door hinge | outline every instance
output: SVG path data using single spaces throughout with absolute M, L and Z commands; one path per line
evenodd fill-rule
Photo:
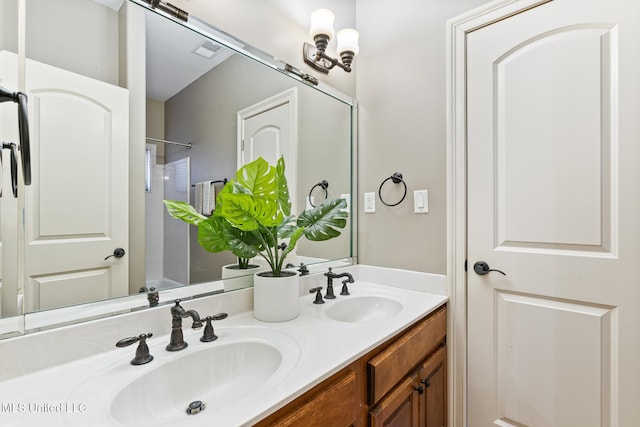
M 243 138 L 241 141 L 241 151 L 244 151 L 245 149 L 245 141 Z
M 467 261 L 465 258 L 464 267 L 465 272 L 469 271 L 468 270 L 467 265 Z

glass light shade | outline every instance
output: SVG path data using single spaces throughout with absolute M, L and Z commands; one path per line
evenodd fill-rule
M 334 28 L 333 28 L 335 16 L 331 10 L 325 9 L 315 9 L 311 14 L 311 19 L 310 34 L 312 38 L 319 34 L 323 34 L 328 35 L 330 39 L 334 37 Z
M 358 38 L 359 40 L 359 32 L 353 29 L 342 29 L 337 34 L 337 50 L 338 54 L 349 51 L 354 53 L 354 55 L 357 55 L 359 51 Z

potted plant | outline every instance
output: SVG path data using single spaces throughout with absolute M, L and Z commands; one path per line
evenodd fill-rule
M 175 217 L 198 227 L 198 242 L 208 251 L 230 250 L 237 256 L 244 258 L 263 257 L 268 265 L 268 270 L 256 273 L 254 277 L 254 316 L 260 320 L 273 321 L 290 320 L 298 315 L 299 309 L 298 304 L 299 290 L 297 273 L 283 268 L 287 255 L 293 251 L 299 239 L 304 237 L 312 241 L 323 241 L 339 236 L 338 228 L 345 228 L 347 216 L 345 199 L 329 199 L 315 208 L 307 209 L 297 216 L 291 214 L 291 202 L 285 172 L 285 163 L 282 156 L 274 167 L 261 157 L 243 166 L 237 171 L 235 179 L 230 180 L 216 197 L 216 208 L 210 218 L 199 215 L 194 208 L 183 202 L 165 201 L 170 214 Z

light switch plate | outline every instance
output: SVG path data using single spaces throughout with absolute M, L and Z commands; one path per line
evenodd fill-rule
M 340 198 L 344 199 L 347 203 L 346 212 L 348 213 L 350 212 L 351 202 L 350 194 L 346 193 L 344 193 L 340 195 Z
M 375 194 L 374 192 L 370 192 L 368 193 L 364 193 L 364 213 L 375 213 Z
M 414 190 L 414 213 L 418 213 L 420 214 L 424 213 L 428 213 L 428 190 Z

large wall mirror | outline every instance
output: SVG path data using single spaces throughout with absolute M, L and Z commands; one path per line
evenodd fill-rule
M 208 253 L 197 244 L 196 229 L 168 216 L 163 199 L 182 200 L 204 210 L 241 164 L 259 155 L 273 162 L 282 154 L 285 158 L 294 209 L 298 212 L 327 198 L 349 197 L 354 190 L 354 100 L 325 85 L 305 79 L 301 73 L 287 71 L 287 65 L 194 17 L 185 22 L 150 8 L 144 0 L 0 0 L 0 85 L 29 95 L 33 185 L 19 187 L 16 199 L 7 188 L 12 174 L 5 160 L 0 210 L 2 245 L 1 332 L 24 331 L 67 321 L 67 313 L 83 311 L 99 315 L 147 305 L 149 289 L 159 291 L 161 303 L 179 296 L 226 291 L 252 285 L 250 279 L 225 279 L 224 266 L 237 262 L 231 253 Z M 301 242 L 288 263 L 324 267 L 352 262 L 355 252 L 353 215 L 340 237 L 326 242 Z M 17 139 L 15 106 L 0 104 L 1 135 L 3 142 Z M 9 151 L 3 150 L 3 159 L 9 159 Z

